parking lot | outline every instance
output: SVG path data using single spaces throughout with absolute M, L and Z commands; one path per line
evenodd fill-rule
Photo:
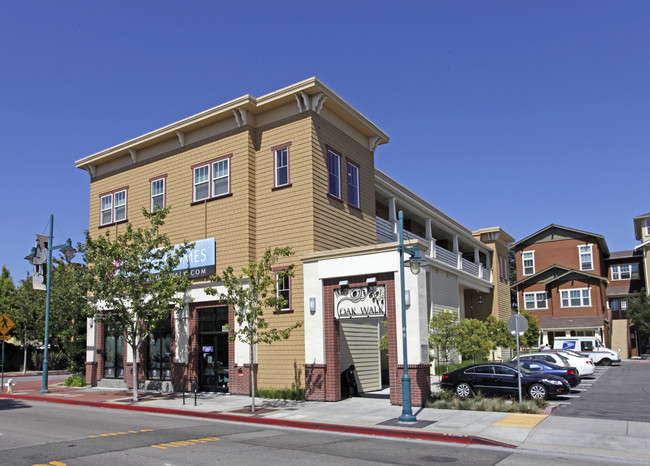
M 650 361 L 624 361 L 619 365 L 607 366 L 596 366 L 596 371 L 594 375 L 583 378 L 581 384 L 574 388 L 570 395 L 562 396 L 551 401 L 561 404 L 561 408 L 552 415 L 557 416 L 592 418 L 629 421 L 650 422 L 650 365 Z

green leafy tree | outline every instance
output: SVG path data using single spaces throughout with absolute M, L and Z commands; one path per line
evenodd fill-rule
M 638 297 L 633 298 L 630 302 L 628 310 L 628 317 L 634 324 L 637 333 L 641 340 L 647 340 L 650 336 L 650 302 L 644 288 Z
M 491 315 L 485 321 L 488 338 L 491 344 L 492 358 L 494 362 L 494 351 L 501 347 L 509 347 L 509 337 L 510 335 L 508 331 L 506 322 L 498 319 Z
M 291 326 L 283 329 L 269 328 L 269 323 L 265 317 L 264 310 L 269 309 L 278 315 L 288 302 L 281 294 L 277 293 L 276 280 L 276 274 L 273 270 L 273 266 L 280 258 L 290 256 L 292 252 L 290 247 L 272 249 L 268 248 L 259 262 L 251 262 L 248 266 L 243 268 L 241 274 L 236 274 L 230 265 L 221 275 L 211 277 L 211 282 L 222 283 L 227 291 L 222 293 L 212 286 L 205 289 L 206 293 L 217 296 L 233 307 L 236 326 L 228 328 L 231 341 L 238 340 L 243 343 L 249 345 L 251 368 L 251 380 L 252 411 L 255 412 L 254 352 L 255 345 L 262 343 L 269 344 L 281 340 L 287 340 L 294 329 L 301 326 L 303 322 L 297 322 Z M 294 264 L 277 272 L 277 280 L 280 281 L 294 274 Z
M 449 362 L 451 354 L 457 343 L 458 323 L 455 314 L 446 310 L 435 315 L 431 320 L 429 326 L 429 348 L 436 349 L 439 361 L 444 358 L 447 372 L 449 369 Z
M 7 307 L 6 311 L 15 324 L 11 332 L 23 341 L 23 373 L 26 373 L 28 364 L 28 354 L 30 346 L 30 342 L 37 341 L 44 341 L 45 305 L 45 292 L 40 290 L 34 290 L 31 276 L 21 280 L 15 291 L 7 301 Z
M 140 349 L 159 320 L 169 318 L 171 312 L 183 309 L 189 301 L 187 291 L 191 285 L 189 276 L 173 272 L 183 256 L 192 245 L 186 242 L 178 246 L 172 246 L 167 236 L 160 231 L 169 212 L 169 206 L 149 214 L 143 207 L 142 212 L 149 223 L 149 227 L 136 229 L 128 222 L 125 231 L 113 239 L 108 231 L 94 240 L 86 230 L 85 243 L 79 246 L 87 264 L 85 279 L 92 308 L 91 314 L 98 322 L 102 322 L 110 328 L 124 330 L 124 339 L 133 351 L 133 400 L 138 402 L 138 384 L 137 371 Z
M 86 318 L 92 311 L 87 298 L 88 293 L 87 282 L 84 278 L 85 274 L 84 265 L 71 263 L 63 259 L 54 259 L 51 286 L 50 315 L 50 342 L 61 350 L 66 360 L 68 370 L 72 372 L 78 372 L 83 369 L 85 360 L 86 342 Z
M 468 359 L 471 357 L 475 363 L 477 354 L 481 357 L 485 355 L 492 347 L 492 343 L 489 338 L 487 327 L 484 321 L 476 319 L 462 319 L 458 326 L 457 335 L 457 348 L 463 357 L 463 359 Z
M 520 336 L 519 341 L 521 347 L 526 348 L 537 349 L 539 345 L 540 335 L 541 331 L 536 318 L 532 312 L 523 310 L 520 310 L 520 314 L 526 318 L 528 322 L 528 328 L 524 335 Z M 509 333 L 509 347 L 516 350 L 516 337 Z
M 15 285 L 9 271 L 6 266 L 2 265 L 2 270 L 0 274 L 0 307 L 8 305 L 7 303 L 11 296 L 15 291 Z

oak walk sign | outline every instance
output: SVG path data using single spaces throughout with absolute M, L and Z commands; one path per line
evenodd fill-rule
M 358 318 L 366 318 L 371 317 L 380 318 L 386 316 L 386 289 L 385 285 L 368 285 L 370 286 L 334 289 L 334 295 L 335 319 Z

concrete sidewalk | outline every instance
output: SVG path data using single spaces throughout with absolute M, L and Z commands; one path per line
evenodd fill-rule
M 371 395 L 348 399 L 335 403 L 256 399 L 256 413 L 250 411 L 250 397 L 226 394 L 204 393 L 194 394 L 187 393 L 184 402 L 182 394 L 165 394 L 142 391 L 139 403 L 132 403 L 132 392 L 112 389 L 64 387 L 60 381 L 51 381 L 49 385 L 50 393 L 40 394 L 41 382 L 37 380 L 23 380 L 19 377 L 9 377 L 6 373 L 5 378 L 15 378 L 14 394 L 1 393 L 0 398 L 7 398 L 153 412 L 256 424 L 369 435 L 471 444 L 559 453 L 597 458 L 614 463 L 650 464 L 650 423 L 557 417 L 546 415 L 514 414 L 472 411 L 445 410 L 414 407 L 417 423 L 405 424 L 397 421 L 402 407 L 391 405 L 387 396 Z

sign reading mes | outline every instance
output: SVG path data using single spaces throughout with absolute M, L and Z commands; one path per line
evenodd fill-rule
M 385 285 L 368 285 L 370 286 L 334 289 L 334 313 L 335 319 L 378 317 L 386 317 L 386 290 Z
M 216 272 L 215 259 L 215 238 L 194 241 L 194 247 L 186 252 L 186 253 L 181 259 L 179 264 L 174 271 L 175 273 L 188 275 L 192 278 L 197 278 L 211 276 Z

